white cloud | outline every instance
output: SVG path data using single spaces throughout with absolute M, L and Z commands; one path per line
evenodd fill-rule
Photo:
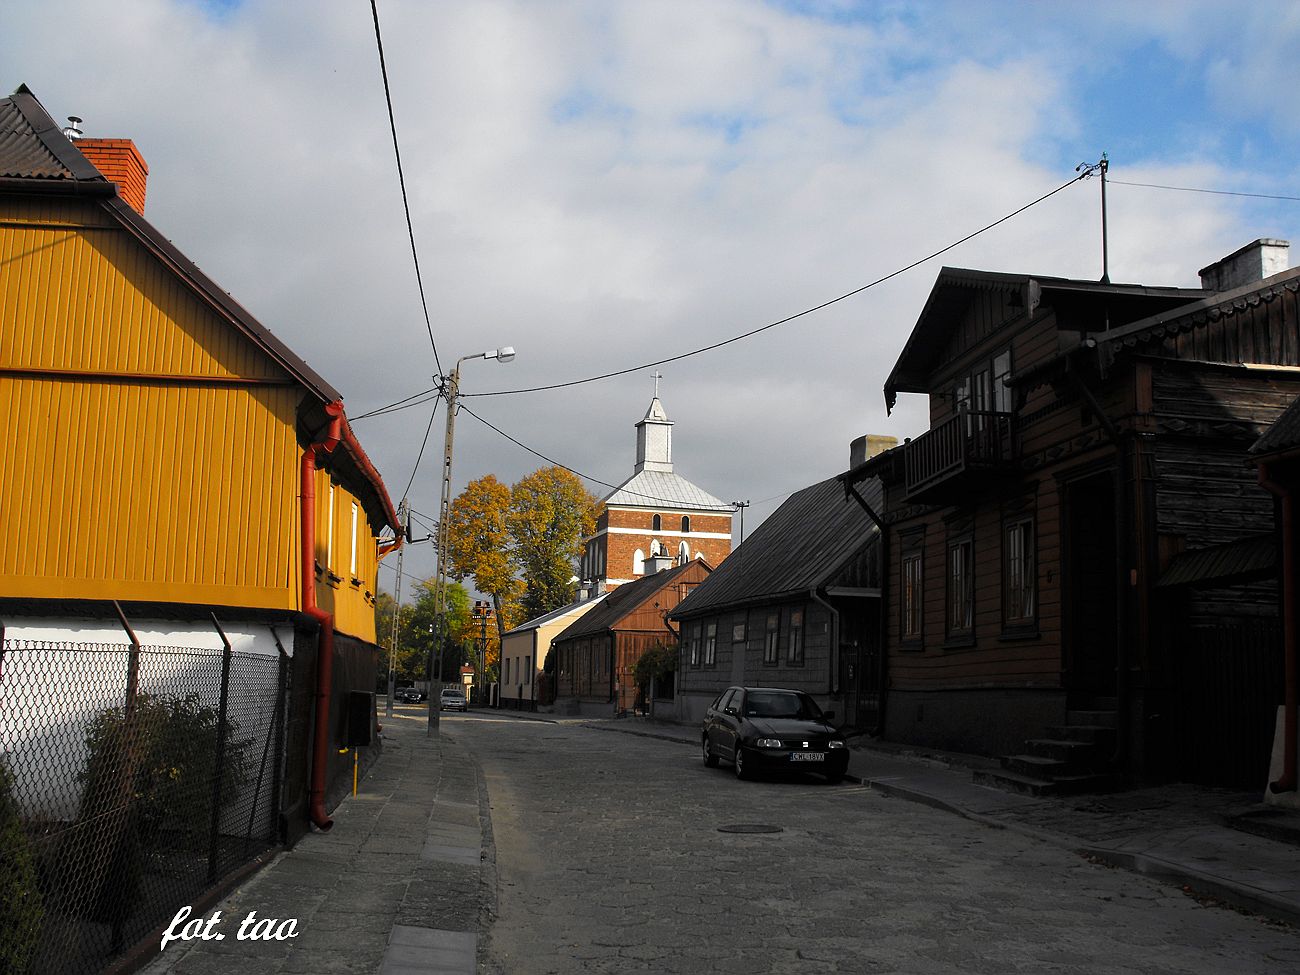
M 1058 185 L 1120 123 L 1142 154 L 1122 161 L 1128 180 L 1204 186 L 1252 179 L 1252 150 L 1171 133 L 1179 120 L 1123 118 L 1128 53 L 1154 43 L 1194 78 L 1217 117 L 1245 126 L 1264 155 L 1293 127 L 1295 8 L 1260 5 L 1231 21 L 1215 7 L 1026 4 L 826 5 L 816 17 L 758 2 L 654 3 L 384 2 L 379 3 L 405 172 L 430 309 L 445 368 L 458 356 L 506 343 L 520 351 L 514 365 L 469 364 L 465 391 L 561 382 L 680 353 L 779 319 L 860 286 L 941 247 Z M 89 134 L 132 136 L 150 164 L 150 220 L 340 390 L 354 414 L 427 387 L 435 370 L 416 293 L 368 5 L 249 1 L 217 17 L 195 2 L 22 0 L 6 11 L 11 87 L 27 81 L 54 116 L 83 115 Z M 719 497 L 764 500 L 834 473 L 846 463 L 849 439 L 867 431 L 913 436 L 926 425 L 920 397 L 904 397 L 892 419 L 885 418 L 880 390 L 942 264 L 1086 277 L 1101 276 L 1097 182 L 1072 188 L 933 263 L 825 310 L 726 349 L 662 368 L 679 470 Z M 1197 268 L 1262 233 L 1287 237 L 1295 211 L 1116 186 L 1111 193 L 1112 279 L 1190 285 Z M 646 374 L 558 392 L 467 401 L 515 437 L 588 474 L 616 483 L 631 471 L 633 431 L 652 389 Z M 395 495 L 405 486 L 429 416 L 423 407 L 357 426 Z M 490 471 L 510 482 L 541 463 L 465 416 L 457 428 L 457 483 Z M 439 421 L 412 494 L 417 509 L 436 511 Z M 1104 106 L 1079 96 L 1104 90 Z

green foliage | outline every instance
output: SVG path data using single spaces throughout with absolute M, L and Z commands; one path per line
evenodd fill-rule
M 472 643 L 472 623 L 469 592 L 459 583 L 448 582 L 446 593 L 446 628 L 443 634 L 440 680 L 444 683 L 459 681 L 460 667 L 469 661 Z M 435 647 L 436 627 L 435 582 L 427 579 L 416 587 L 417 596 L 412 610 L 406 645 L 412 648 L 418 662 L 418 679 L 424 679 L 428 671 L 429 650 Z
M 508 523 L 514 547 L 514 559 L 521 573 L 525 588 L 523 600 L 525 618 L 530 619 L 567 605 L 574 596 L 572 580 L 582 551 L 582 539 L 593 531 L 600 506 L 598 500 L 584 488 L 579 478 L 563 467 L 542 468 L 522 479 L 511 488 L 511 508 Z
M 197 694 L 165 698 L 145 693 L 138 695 L 131 715 L 123 706 L 103 710 L 92 721 L 85 737 L 89 755 L 80 779 L 82 786 L 79 813 L 63 853 L 63 861 L 81 865 L 76 894 L 83 912 L 98 919 L 118 922 L 124 905 L 134 900 L 141 877 L 145 852 L 160 847 L 197 853 L 207 852 L 218 749 L 218 709 L 203 705 Z M 246 743 L 238 740 L 236 723 L 228 719 L 219 803 L 224 807 L 238 796 L 247 778 Z
M 28 971 L 40 940 L 44 910 L 40 893 L 37 887 L 37 872 L 15 799 L 12 794 L 13 778 L 5 764 L 0 760 L 0 972 L 20 974 Z
M 659 642 L 645 651 L 636 662 L 634 666 L 634 679 L 639 686 L 648 688 L 652 679 L 661 679 L 676 671 L 678 655 L 675 647 L 671 647 Z

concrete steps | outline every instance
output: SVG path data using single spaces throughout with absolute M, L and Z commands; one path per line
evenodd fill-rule
M 1027 740 L 1025 752 L 1000 757 L 1001 768 L 974 772 L 974 779 L 977 783 L 1021 794 L 1039 796 L 1111 791 L 1119 787 L 1121 778 L 1108 768 L 1116 739 L 1117 715 L 1111 699 L 1092 699 L 1083 707 L 1067 711 L 1067 724 L 1048 728 L 1047 737 Z

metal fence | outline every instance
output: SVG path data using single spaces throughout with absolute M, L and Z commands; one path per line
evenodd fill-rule
M 0 905 L 0 972 L 55 975 L 97 972 L 196 899 L 217 880 L 277 842 L 288 673 L 286 657 L 226 650 L 9 641 L 0 654 Z

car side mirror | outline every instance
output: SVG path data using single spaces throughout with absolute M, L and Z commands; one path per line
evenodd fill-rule
M 822 713 L 822 717 L 823 721 L 828 723 L 834 720 L 836 713 L 833 711 L 827 711 Z

